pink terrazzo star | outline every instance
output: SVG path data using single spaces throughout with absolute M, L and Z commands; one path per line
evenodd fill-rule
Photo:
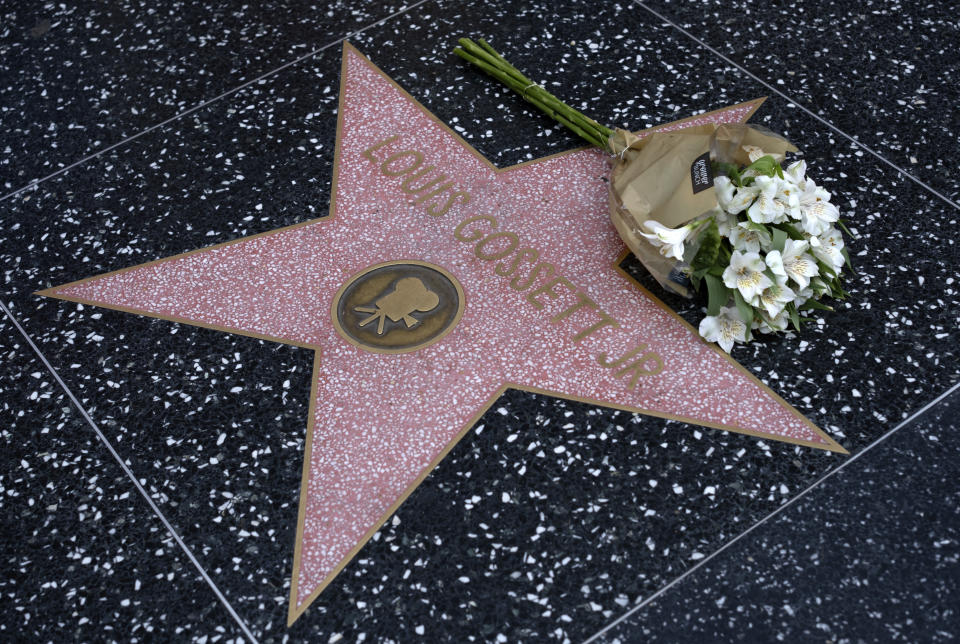
M 244 334 L 316 349 L 311 422 L 307 436 L 289 617 L 291 624 L 504 390 L 512 387 L 840 452 L 842 448 L 716 348 L 701 341 L 694 330 L 616 267 L 625 250 L 607 216 L 606 158 L 594 150 L 573 151 L 499 171 L 349 45 L 344 46 L 332 216 L 52 289 L 45 295 Z M 463 286 L 463 317 L 438 341 L 408 353 L 378 354 L 348 341 L 335 329 L 331 307 L 337 292 L 356 275 L 372 265 L 405 260 L 437 265 Z M 667 126 L 746 120 L 762 101 L 753 101 Z M 433 166 L 429 173 L 401 172 L 419 158 L 418 171 Z M 414 189 L 443 174 L 443 180 L 419 191 Z M 604 366 L 627 354 L 634 356 L 615 367 Z M 539 262 L 552 266 L 531 275 Z

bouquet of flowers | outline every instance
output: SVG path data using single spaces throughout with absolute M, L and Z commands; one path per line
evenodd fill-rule
M 798 150 L 781 136 L 754 125 L 702 125 L 640 137 L 626 130 L 607 128 L 567 105 L 519 72 L 484 40 L 461 39 L 455 53 L 497 79 L 583 139 L 611 154 L 610 215 L 623 241 L 666 290 L 687 297 L 707 291 L 706 317 L 699 324 L 700 335 L 729 352 L 735 343 L 750 341 L 753 331 L 768 333 L 784 331 L 791 325 L 799 331 L 810 309 L 833 310 L 821 301 L 824 297 L 845 298 L 840 275 L 850 262 L 840 229 L 846 230 L 829 193 L 806 175 L 806 163 L 801 159 L 783 167 L 786 153 Z

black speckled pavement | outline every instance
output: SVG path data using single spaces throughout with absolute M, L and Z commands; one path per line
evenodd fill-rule
M 960 316 L 957 155 L 957 20 L 945 6 L 889 3 L 640 3 L 542 2 L 303 3 L 282 1 L 215 6 L 205 3 L 0 5 L 0 266 L 3 270 L 0 405 L 5 454 L 0 483 L 3 516 L 0 638 L 35 641 L 559 641 L 946 641 L 959 635 L 960 615 L 944 598 L 957 594 L 957 543 L 955 414 Z M 456 37 L 484 36 L 533 78 L 604 123 L 638 129 L 769 94 L 754 120 L 797 142 L 817 179 L 830 190 L 853 228 L 851 298 L 807 331 L 736 348 L 735 359 L 851 452 L 846 456 L 516 391 L 506 392 L 290 628 L 287 613 L 313 354 L 303 348 L 35 296 L 40 289 L 320 217 L 329 208 L 342 37 L 350 42 L 499 167 L 578 147 L 580 142 L 450 55 Z M 693 324 L 701 317 L 700 304 L 661 295 L 664 302 Z M 656 285 L 631 261 L 626 267 L 657 294 Z
M 827 479 L 657 597 L 653 597 L 599 635 L 596 641 L 629 642 L 775 641 L 956 641 L 958 618 L 954 598 L 960 588 L 960 542 L 955 511 L 960 501 L 957 463 L 960 392 L 954 391 L 892 433 L 886 440 Z

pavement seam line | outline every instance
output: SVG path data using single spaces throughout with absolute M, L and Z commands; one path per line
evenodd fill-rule
M 257 644 L 258 641 L 196 557 L 145 489 L 131 469 L 120 456 L 103 432 L 29 335 L 5 304 L 0 301 L 0 309 L 17 329 L 54 379 L 96 434 L 147 503 L 155 515 L 160 519 L 167 531 L 200 574 L 203 579 L 212 590 L 218 599 L 251 642 Z
M 960 382 L 957 382 L 933 400 L 928 403 L 839 465 L 823 475 L 802 491 L 785 503 L 763 517 L 744 531 L 707 556 L 692 567 L 666 584 L 589 638 L 583 644 L 588 644 L 595 641 L 600 637 L 661 596 L 712 560 L 758 528 L 789 508 L 827 480 L 885 441 L 895 433 L 913 422 L 947 397 L 960 389 Z
M 118 148 L 128 144 L 141 137 L 236 93 L 252 85 L 260 82 L 286 69 L 341 43 L 346 40 L 418 7 L 430 0 L 420 0 L 389 15 L 285 63 L 254 78 L 157 123 L 57 170 L 45 176 L 30 182 L 0 197 L 0 202 L 10 199 L 39 185 Z

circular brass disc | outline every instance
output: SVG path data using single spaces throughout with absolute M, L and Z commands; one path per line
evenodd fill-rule
M 405 260 L 373 265 L 354 275 L 340 288 L 333 300 L 331 312 L 334 325 L 338 333 L 353 345 L 370 352 L 379 353 L 402 353 L 411 352 L 437 342 L 454 328 L 461 318 L 464 310 L 464 291 L 455 277 L 441 267 L 421 261 Z

